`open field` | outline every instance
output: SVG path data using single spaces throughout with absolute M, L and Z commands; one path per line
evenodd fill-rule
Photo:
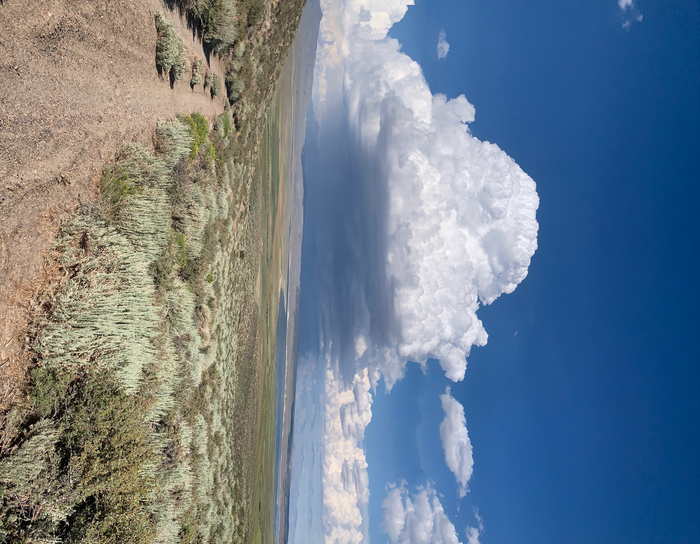
M 280 298 L 286 299 L 290 210 L 288 203 L 288 142 L 286 138 L 292 126 L 289 117 L 292 106 L 288 87 L 291 71 L 283 69 L 268 114 L 259 157 L 259 170 L 262 176 L 262 206 L 261 215 L 263 219 L 260 299 L 263 316 L 260 323 L 261 351 L 261 383 L 259 435 L 254 503 L 258 508 L 253 531 L 253 543 L 274 543 L 274 505 L 276 457 L 276 409 L 277 345 Z
M 2 354 L 20 376 L 2 411 L 0 423 L 0 540 L 27 542 L 59 538 L 66 542 L 268 542 L 272 540 L 274 461 L 274 347 L 281 264 L 287 254 L 277 228 L 285 198 L 266 166 L 273 153 L 260 152 L 272 93 L 304 4 L 269 2 L 250 28 L 232 43 L 224 64 L 230 110 L 220 102 L 213 112 L 196 106 L 179 111 L 206 110 L 165 122 L 111 151 L 104 142 L 93 142 L 95 157 L 110 158 L 96 173 L 93 162 L 77 162 L 62 197 L 65 208 L 41 234 L 23 233 L 37 263 L 3 270 L 7 278 L 27 269 L 23 301 L 4 299 L 5 308 L 20 308 L 7 326 L 16 345 Z M 13 191 L 3 195 L 9 208 L 44 209 L 54 193 Z M 17 247 L 2 252 L 3 261 L 22 260 Z M 239 3 L 248 6 L 240 25 L 249 24 L 255 3 Z M 156 80 L 171 94 L 180 83 Z M 168 12 L 177 34 L 183 35 L 175 14 Z M 87 104 L 88 116 L 101 111 L 102 105 Z M 126 2 L 121 8 L 140 12 L 141 7 Z M 110 134 L 105 141 L 116 142 L 120 137 Z
M 295 395 L 301 261 L 301 245 L 303 229 L 303 205 L 304 193 L 301 157 L 305 139 L 307 109 L 311 96 L 316 46 L 321 15 L 320 5 L 314 1 L 306 6 L 300 22 L 298 31 L 278 81 L 268 122 L 269 131 L 277 133 L 278 160 L 280 179 L 285 188 L 284 204 L 280 206 L 278 227 L 285 253 L 280 280 L 286 314 L 283 321 L 286 330 L 276 338 L 285 338 L 284 352 L 280 353 L 281 348 L 278 344 L 276 362 L 283 367 L 276 370 L 277 378 L 276 410 L 275 509 L 276 543 L 286 542 L 288 530 L 288 521 L 290 470 L 293 447 L 293 431 L 292 426 Z

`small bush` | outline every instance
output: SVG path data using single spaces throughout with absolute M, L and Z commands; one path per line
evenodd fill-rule
M 209 126 L 207 121 L 205 117 L 201 114 L 197 112 L 191 113 L 191 117 L 194 122 L 195 128 L 195 132 L 194 136 L 197 143 L 200 145 L 205 141 L 207 136 L 209 132 Z
M 262 0 L 254 0 L 250 5 L 247 15 L 247 23 L 249 27 L 254 26 L 261 21 L 264 15 L 264 5 Z
M 213 81 L 213 76 L 212 72 L 207 72 L 205 77 L 204 84 L 204 88 L 208 88 L 207 87 L 211 88 Z
M 240 78 L 233 75 L 234 74 L 229 74 L 226 78 L 226 83 L 228 98 L 232 104 L 238 100 L 245 89 L 245 85 L 244 80 Z
M 198 111 L 189 116 L 178 116 L 178 119 L 186 126 L 190 129 L 193 138 L 191 150 L 189 158 L 192 160 L 196 159 L 200 148 L 205 141 L 209 131 L 208 121 Z
M 176 34 L 172 24 L 163 14 L 162 12 L 158 12 L 155 17 L 155 21 L 157 33 L 156 52 L 156 63 L 161 69 L 163 74 L 172 77 L 176 80 L 182 79 L 185 71 L 184 48 L 183 42 Z
M 138 397 L 125 394 L 113 373 L 96 372 L 94 367 L 66 370 L 39 368 L 32 373 L 35 388 L 30 396 L 35 415 L 43 418 L 28 429 L 27 438 L 12 455 L 0 460 L 0 540 L 18 542 L 60 541 L 71 542 L 150 542 L 155 534 L 155 520 L 144 506 L 150 502 L 149 495 L 156 484 L 150 468 L 157 454 L 148 427 L 142 416 L 144 408 Z
M 190 81 L 191 88 L 202 83 L 202 68 L 203 64 L 202 59 L 197 59 L 192 66 L 192 73 Z
M 169 236 L 168 242 L 161 256 L 151 264 L 150 269 L 157 290 L 163 293 L 173 290 L 175 277 L 174 274 L 180 274 L 189 269 L 192 264 L 187 251 L 187 240 L 184 234 L 171 230 Z
M 206 147 L 204 155 L 205 164 L 209 165 L 213 164 L 216 159 L 216 151 L 213 145 L 212 146 L 208 141 Z
M 236 57 L 240 59 L 243 55 L 245 53 L 246 47 L 246 42 L 244 41 L 240 41 L 235 48 L 234 53 Z
M 128 169 L 121 165 L 114 165 L 107 168 L 101 179 L 101 191 L 107 205 L 107 215 L 112 218 L 119 209 L 123 201 L 126 201 L 130 197 L 142 194 L 143 190 L 137 178 L 131 175 Z
M 220 94 L 221 86 L 221 80 L 218 74 L 214 74 L 211 83 L 211 91 L 212 99 Z
M 237 6 L 239 0 L 177 0 L 177 3 L 201 30 L 204 43 L 215 53 L 219 55 L 224 55 L 235 42 L 239 34 Z
M 211 3 L 209 15 L 204 34 L 204 42 L 211 46 L 215 53 L 220 55 L 226 53 L 238 36 L 237 19 L 237 13 L 234 0 L 222 0 Z
M 226 112 L 219 116 L 219 124 L 217 124 L 217 128 L 221 127 L 222 137 L 224 138 L 228 137 L 230 130 L 230 115 Z
M 170 72 L 178 53 L 177 38 L 172 23 L 159 11 L 155 17 L 155 22 L 158 36 L 156 46 L 156 64 L 161 67 L 166 74 Z
M 178 38 L 178 50 L 177 54 L 171 73 L 175 80 L 182 80 L 184 76 L 186 69 L 184 54 L 184 46 L 182 40 Z

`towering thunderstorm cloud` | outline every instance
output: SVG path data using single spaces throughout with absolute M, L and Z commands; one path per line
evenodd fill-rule
M 525 277 L 537 243 L 538 226 L 535 217 L 539 201 L 533 180 L 505 153 L 494 144 L 480 141 L 469 132 L 468 124 L 474 120 L 475 110 L 463 95 L 451 100 L 441 95 L 432 95 L 418 64 L 402 52 L 396 39 L 370 40 L 356 38 L 348 42 L 343 68 L 343 94 L 350 140 L 356 156 L 369 166 L 364 173 L 385 190 L 386 209 L 378 211 L 385 217 L 383 254 L 376 256 L 384 267 L 373 271 L 393 294 L 382 314 L 375 309 L 365 292 L 367 313 L 357 324 L 355 345 L 368 347 L 366 364 L 382 374 L 389 388 L 403 375 L 407 360 L 425 364 L 428 358 L 438 359 L 448 378 L 457 381 L 464 379 L 467 355 L 473 345 L 485 345 L 488 336 L 476 314 L 479 304 L 490 304 L 503 293 L 510 293 Z M 396 327 L 389 331 L 377 323 L 389 315 Z M 366 355 L 360 348 L 357 356 Z
M 322 538 L 327 542 L 360 542 L 367 537 L 368 478 L 363 445 L 364 429 L 371 419 L 371 391 L 382 378 L 388 390 L 403 376 L 409 360 L 425 366 L 429 358 L 437 359 L 449 380 L 463 380 L 471 347 L 485 345 L 488 336 L 476 313 L 479 307 L 513 291 L 525 277 L 537 244 L 536 212 L 539 202 L 534 181 L 497 145 L 478 140 L 469 129 L 476 110 L 463 95 L 452 99 L 432 94 L 418 64 L 400 50 L 399 41 L 386 37 L 390 27 L 403 17 L 411 0 L 324 0 L 314 79 L 312 130 L 307 137 L 304 168 L 308 186 L 305 216 L 305 243 L 314 245 L 312 280 L 302 284 L 302 297 L 312 289 L 317 319 L 317 346 L 299 354 L 323 371 L 309 372 L 324 383 L 308 388 L 322 397 L 321 424 L 302 424 L 299 428 L 324 429 L 320 454 L 323 458 L 322 491 L 322 519 L 296 538 Z M 441 432 L 447 463 L 455 475 L 461 495 L 466 492 L 473 464 L 463 409 L 447 392 L 442 398 L 446 416 Z M 413 508 L 413 513 L 431 511 L 435 524 L 445 516 L 433 491 L 424 490 L 411 500 L 404 490 L 395 487 L 404 509 Z M 384 519 L 391 539 L 420 526 L 406 515 L 403 525 Z M 455 542 L 447 531 L 443 539 L 424 542 Z M 310 431 L 298 441 L 314 439 Z

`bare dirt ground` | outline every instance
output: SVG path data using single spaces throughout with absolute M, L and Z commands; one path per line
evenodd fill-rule
M 211 117 L 224 111 L 223 95 L 214 100 L 199 86 L 190 90 L 188 73 L 172 87 L 158 75 L 155 64 L 156 34 L 153 15 L 160 10 L 170 17 L 185 45 L 187 59 L 206 58 L 199 42 L 176 12 L 169 12 L 160 0 L 0 0 L 0 414 L 21 395 L 27 362 L 22 347 L 27 316 L 27 304 L 42 279 L 42 264 L 61 221 L 81 202 L 95 200 L 102 168 L 125 141 L 137 141 L 151 147 L 156 121 L 196 110 Z M 213 56 L 209 67 L 224 78 L 223 68 Z

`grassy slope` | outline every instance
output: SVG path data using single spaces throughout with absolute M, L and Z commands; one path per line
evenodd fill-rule
M 267 483 L 274 468 L 274 351 L 270 356 L 270 334 L 260 330 L 253 287 L 262 252 L 260 220 L 265 198 L 256 161 L 272 87 L 304 4 L 294 2 L 273 11 L 271 31 L 253 34 L 237 76 L 247 84 L 231 111 L 239 133 L 225 136 L 224 119 L 196 149 L 192 118 L 160 125 L 156 153 L 127 145 L 105 172 L 103 198 L 98 206 L 81 208 L 64 226 L 47 266 L 55 270 L 55 280 L 38 299 L 28 346 L 36 360 L 27 404 L 15 407 L 0 440 L 0 535 L 3 540 L 28 541 L 56 537 L 69 541 L 270 541 L 273 487 Z M 271 308 L 263 303 L 263 322 L 276 326 L 276 299 Z M 258 353 L 262 332 L 267 353 Z

